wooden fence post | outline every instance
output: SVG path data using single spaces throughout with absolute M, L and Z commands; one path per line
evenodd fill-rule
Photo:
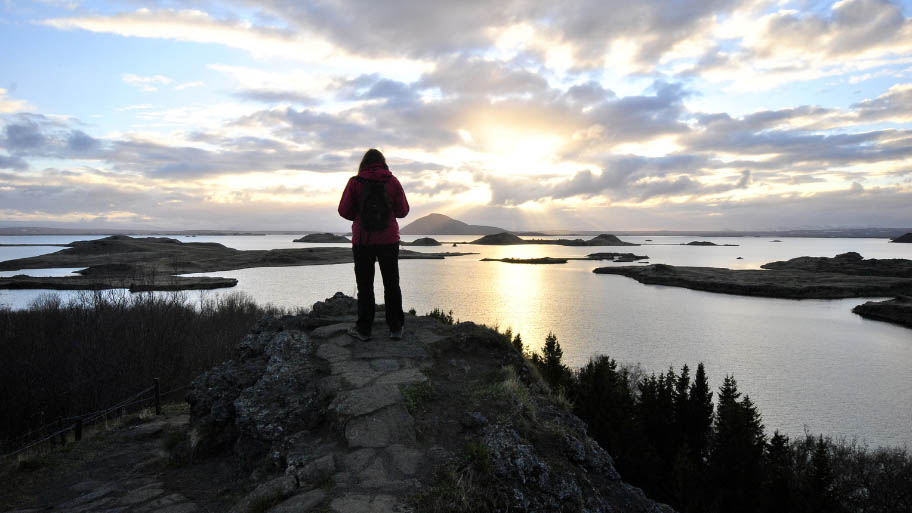
M 153 382 L 154 389 L 154 393 L 155 415 L 161 415 L 162 413 L 161 409 L 160 388 L 159 379 L 154 377 Z

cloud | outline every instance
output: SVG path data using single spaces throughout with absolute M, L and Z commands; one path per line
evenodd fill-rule
M 147 76 L 141 76 L 133 74 L 126 74 L 121 77 L 124 83 L 137 87 L 143 91 L 154 92 L 158 90 L 158 85 L 168 85 L 174 82 L 172 79 L 161 75 Z
M 21 111 L 32 110 L 33 108 L 27 101 L 23 100 L 12 99 L 8 97 L 8 92 L 6 89 L 0 88 L 0 114 L 7 113 L 12 113 Z
M 0 155 L 0 169 L 8 169 L 23 170 L 28 168 L 28 164 L 22 159 L 18 157 L 14 156 L 4 155 Z
M 905 83 L 891 86 L 888 91 L 874 99 L 869 99 L 852 105 L 851 108 L 856 110 L 858 119 L 863 122 L 891 121 L 899 123 L 912 122 L 912 83 Z

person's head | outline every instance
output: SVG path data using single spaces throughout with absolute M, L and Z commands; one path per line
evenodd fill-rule
M 384 155 L 378 150 L 371 147 L 364 155 L 359 166 L 359 172 L 363 170 L 379 164 L 386 168 L 387 166 Z

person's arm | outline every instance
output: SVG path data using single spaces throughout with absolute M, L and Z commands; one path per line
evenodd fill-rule
M 355 207 L 353 195 L 353 191 L 355 180 L 350 178 L 344 190 L 338 206 L 338 212 L 340 216 L 350 221 L 354 221 L 357 214 L 357 210 Z
M 395 198 L 393 202 L 393 209 L 395 217 L 400 218 L 406 217 L 410 208 L 405 194 L 400 182 L 393 176 L 394 183 L 396 190 Z

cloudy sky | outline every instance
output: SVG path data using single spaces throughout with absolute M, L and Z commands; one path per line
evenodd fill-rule
M 437 211 L 466 221 L 522 229 L 760 229 L 849 226 L 912 226 L 912 4 L 887 1 L 693 0 L 452 1 L 394 0 L 107 2 L 0 0 L 0 224 L 249 229 L 348 229 L 334 211 L 342 189 L 367 147 L 380 147 L 407 191 L 414 217 Z

